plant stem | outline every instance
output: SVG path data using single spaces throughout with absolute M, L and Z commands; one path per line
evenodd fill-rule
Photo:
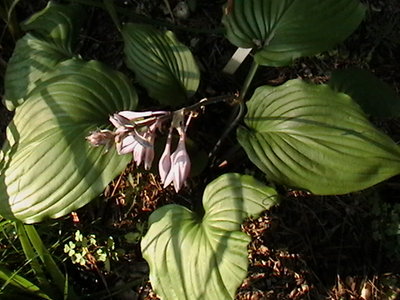
M 189 111 L 193 111 L 201 107 L 205 106 L 222 102 L 232 103 L 236 102 L 240 102 L 238 100 L 238 95 L 224 95 L 226 96 L 221 96 L 209 98 L 205 98 L 194 104 L 184 108 L 185 112 Z
M 208 156 L 209 158 L 215 155 L 223 141 L 227 138 L 230 132 L 235 128 L 238 123 L 242 118 L 245 111 L 245 105 L 243 101 L 239 101 L 239 106 L 234 107 L 233 114 L 235 117 L 232 122 L 230 122 L 226 129 L 224 131 L 220 138 L 219 138 L 217 142 Z M 213 167 L 214 163 L 212 163 Z
M 259 65 L 254 59 L 253 61 L 248 74 L 244 82 L 242 89 L 240 93 L 241 98 L 244 99 L 252 81 L 258 69 Z

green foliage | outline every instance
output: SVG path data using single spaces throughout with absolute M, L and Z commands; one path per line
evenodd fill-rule
M 0 192 L 3 196 L 0 206 L 0 213 L 3 217 L 20 220 L 26 223 L 38 222 L 50 217 L 58 218 L 86 204 L 99 194 L 116 175 L 123 171 L 130 158 L 126 156 L 119 156 L 114 149 L 106 153 L 104 149 L 91 147 L 85 139 L 89 132 L 107 124 L 109 115 L 116 111 L 135 108 L 137 101 L 137 97 L 128 80 L 121 74 L 112 70 L 97 61 L 85 62 L 79 60 L 68 60 L 59 65 L 53 73 L 49 73 L 40 85 L 31 92 L 26 102 L 17 109 L 14 118 L 7 131 L 8 144 L 3 149 L 5 154 L 0 175 Z
M 85 17 L 85 12 L 81 6 L 72 4 L 70 5 L 66 5 L 56 4 L 51 1 L 49 1 L 46 7 L 39 12 L 33 15 L 26 21 L 22 23 L 22 29 L 25 31 L 31 31 L 40 39 L 52 45 L 68 55 L 72 55 L 80 29 Z
M 15 12 L 15 8 L 20 0 L 4 0 L 0 6 L 0 17 L 6 25 L 7 28 L 11 35 L 14 40 L 18 39 L 21 33 L 20 27 L 17 20 Z
M 371 213 L 373 217 L 371 224 L 373 232 L 372 236 L 374 240 L 381 242 L 382 246 L 387 252 L 390 258 L 396 261 L 400 259 L 400 203 L 387 203 L 379 199 L 372 199 L 376 201 L 371 201 L 371 207 L 372 205 Z
M 77 298 L 73 290 L 69 285 L 64 275 L 58 267 L 49 251 L 45 246 L 34 225 L 25 225 L 16 220 L 15 225 L 24 254 L 38 280 L 40 288 L 48 294 L 55 298 L 59 298 L 61 294 L 67 299 Z M 27 292 L 31 292 L 28 288 Z
M 247 127 L 240 127 L 237 132 L 239 141 L 254 164 L 267 174 L 268 179 L 293 187 L 306 189 L 316 194 L 342 194 L 364 189 L 399 173 L 400 169 L 400 149 L 390 138 L 373 127 L 359 107 L 347 95 L 334 92 L 329 86 L 308 84 L 300 80 L 291 80 L 278 87 L 263 86 L 258 88 L 251 99 L 247 104 L 248 110 L 245 120 Z
M 4 281 L 4 283 L 0 289 L 0 295 L 2 295 L 4 290 L 6 289 L 9 284 L 17 288 L 18 290 L 30 293 L 33 297 L 33 295 L 38 297 L 38 299 L 46 299 L 48 300 L 53 299 L 45 293 L 36 285 L 22 276 L 18 274 L 9 270 L 5 267 L 0 265 L 0 279 Z
M 4 218 L 30 223 L 63 216 L 83 206 L 100 194 L 113 178 L 125 169 L 131 156 L 119 156 L 113 146 L 108 150 L 90 147 L 85 138 L 91 131 L 109 126 L 109 116 L 119 111 L 135 109 L 138 101 L 135 89 L 125 76 L 96 61 L 85 62 L 74 55 L 74 50 L 83 15 L 80 6 L 50 4 L 23 24 L 23 29 L 29 31 L 17 44 L 8 66 L 5 81 L 5 104 L 16 113 L 7 130 L 7 140 L 0 154 L 0 213 Z M 258 88 L 248 103 L 245 124 L 238 129 L 237 137 L 252 162 L 267 175 L 268 180 L 320 194 L 343 194 L 367 188 L 400 172 L 400 150 L 392 140 L 372 126 L 352 97 L 372 115 L 398 117 L 399 108 L 398 97 L 374 79 L 358 72 L 334 73 L 331 85 L 350 96 L 335 91 L 326 85 L 315 85 L 293 79 L 278 87 L 263 86 Z M 251 238 L 239 230 L 241 223 L 278 203 L 276 191 L 247 175 L 224 174 L 206 186 L 203 197 L 204 216 L 200 215 L 182 206 L 173 204 L 162 207 L 150 216 L 148 231 L 143 238 L 145 222 L 124 238 L 129 243 L 136 243 L 142 238 L 141 246 L 144 257 L 150 265 L 150 278 L 155 291 L 164 299 L 231 299 L 248 271 L 247 246 Z M 283 66 L 297 58 L 325 51 L 342 41 L 358 26 L 364 15 L 364 7 L 356 0 L 232 0 L 225 8 L 224 22 L 227 37 L 235 46 L 254 48 L 254 63 L 242 89 L 244 98 L 258 65 Z M 200 79 L 199 69 L 189 49 L 178 41 L 172 31 L 162 31 L 148 25 L 128 23 L 121 29 L 127 66 L 134 71 L 137 81 L 162 105 L 175 107 L 186 103 L 197 91 Z M 51 282 L 75 299 L 66 281 L 33 226 L 15 222 L 23 251 L 38 281 L 38 285 L 0 266 L 0 277 L 17 287 L 46 299 L 52 290 Z M 64 251 L 75 264 L 87 266 L 95 261 L 109 262 L 116 254 L 112 237 L 102 243 L 93 235 L 84 236 L 77 230 L 73 240 L 64 245 Z M 194 117 L 204 101 L 173 112 L 171 131 L 175 129 L 179 135 L 178 147 L 173 153 L 166 147 L 164 164 L 176 174 L 173 181 L 183 185 L 187 162 L 185 117 Z M 169 112 L 142 112 L 139 117 L 128 120 L 122 115 L 114 120 L 122 137 L 131 149 L 148 149 L 152 137 L 139 139 L 136 125 L 150 134 L 149 128 L 158 117 L 168 120 Z M 103 3 L 119 29 L 118 11 L 110 0 Z M 398 206 L 392 215 L 383 205 L 378 213 L 389 216 L 391 224 L 398 225 Z M 398 235 L 398 227 L 386 227 L 386 234 Z M 361 92 L 357 84 L 376 86 Z M 384 98 L 376 111 L 378 95 Z M 179 163 L 171 168 L 171 158 Z M 205 156 L 198 150 L 197 157 Z
M 396 93 L 392 87 L 380 80 L 369 71 L 355 68 L 351 68 L 343 70 L 338 70 L 334 71 L 328 84 L 335 90 L 346 93 L 354 99 L 368 115 L 383 118 L 400 117 L 400 97 Z
M 122 33 L 125 44 L 124 50 L 128 67 L 134 71 L 138 82 L 146 88 L 150 96 L 156 99 L 162 104 L 166 105 L 177 106 L 187 102 L 187 98 L 192 96 L 198 88 L 200 76 L 199 70 L 195 61 L 189 49 L 184 45 L 178 42 L 174 34 L 170 31 L 163 32 L 156 29 L 152 26 L 129 23 L 124 26 Z
M 4 102 L 7 108 L 11 110 L 23 103 L 28 95 L 37 84 L 41 81 L 43 76 L 54 69 L 58 63 L 72 57 L 74 46 L 80 25 L 83 19 L 82 10 L 79 6 L 73 5 L 57 5 L 50 2 L 46 8 L 33 16 L 23 23 L 22 28 L 30 32 L 17 42 L 13 55 L 9 61 L 5 77 L 5 93 Z
M 150 217 L 149 223 L 150 227 L 141 244 L 143 255 L 150 265 L 150 279 L 156 292 L 164 299 L 233 299 L 237 288 L 245 277 L 247 273 L 247 245 L 250 239 L 247 235 L 240 231 L 240 227 L 245 218 L 258 215 L 263 211 L 277 204 L 277 195 L 275 190 L 262 184 L 251 177 L 232 173 L 220 176 L 206 187 L 203 197 L 203 204 L 205 213 L 202 217 L 180 205 L 167 205 L 155 211 Z
M 110 236 L 104 244 L 105 245 L 100 245 L 97 240 L 95 235 L 93 234 L 87 236 L 83 236 L 79 230 L 74 233 L 74 241 L 69 241 L 69 243 L 64 245 L 64 252 L 67 253 L 71 260 L 75 264 L 79 264 L 82 266 L 88 266 L 92 265 L 98 262 L 104 262 L 108 266 L 111 260 L 118 260 L 117 252 L 115 252 L 115 245 L 113 237 Z
M 234 0 L 231 4 L 225 7 L 225 13 L 222 21 L 226 28 L 226 36 L 230 42 L 239 47 L 255 49 L 255 60 L 259 65 L 276 66 L 282 66 L 290 64 L 293 60 L 299 57 L 314 55 L 320 52 L 331 49 L 335 45 L 341 42 L 355 30 L 363 19 L 365 10 L 358 0 L 276 0 Z
M 146 224 L 142 223 L 137 223 L 136 226 L 136 231 L 132 232 L 128 232 L 128 233 L 124 235 L 124 237 L 127 242 L 127 243 L 134 244 L 138 243 L 142 238 L 144 235 L 146 228 Z

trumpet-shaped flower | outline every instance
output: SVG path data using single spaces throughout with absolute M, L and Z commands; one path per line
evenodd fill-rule
M 123 154 L 131 153 L 134 150 L 138 143 L 134 136 L 129 134 L 116 143 L 116 147 L 118 154 L 122 155 Z
M 124 154 L 133 153 L 133 159 L 138 167 L 143 163 L 146 170 L 150 170 L 154 157 L 154 146 L 157 128 L 159 131 L 166 120 L 171 120 L 168 116 L 172 112 L 164 111 L 147 111 L 143 112 L 125 111 L 121 111 L 109 117 L 110 122 L 116 127 L 115 131 L 103 130 L 94 132 L 86 138 L 92 145 L 97 146 L 106 144 L 115 143 L 118 154 Z M 181 109 L 173 113 L 171 125 L 165 148 L 158 165 L 161 180 L 165 188 L 172 183 L 177 193 L 182 187 L 190 173 L 191 164 L 189 156 L 186 150 L 186 128 L 190 119 L 185 123 L 185 110 Z M 171 155 L 172 132 L 175 128 L 179 134 L 179 139 L 177 147 Z
M 122 111 L 109 117 L 111 123 L 116 127 L 115 136 L 116 147 L 119 154 L 126 154 L 132 152 L 133 154 L 133 159 L 138 167 L 143 162 L 146 170 L 150 170 L 154 157 L 154 142 L 157 128 L 161 128 L 163 120 L 159 117 L 170 113 L 165 111 L 148 111 L 144 112 Z
M 173 182 L 175 191 L 178 192 L 182 187 L 190 173 L 191 165 L 190 158 L 186 150 L 186 134 L 184 131 L 180 131 L 180 138 L 176 150 L 172 153 L 170 157 L 171 161 L 171 165 L 168 174 L 165 179 L 164 184 L 165 188 Z
M 170 130 L 169 135 L 168 134 L 166 145 L 163 153 L 159 161 L 159 174 L 161 179 L 161 183 L 164 183 L 171 168 L 171 148 L 172 134 L 172 130 Z

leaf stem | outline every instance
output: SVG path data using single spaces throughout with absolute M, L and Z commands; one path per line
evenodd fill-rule
M 230 95 L 220 96 L 209 98 L 204 98 L 198 102 L 194 104 L 187 107 L 184 107 L 184 111 L 186 112 L 190 111 L 194 111 L 199 108 L 205 106 L 222 102 L 230 103 L 231 104 L 235 104 L 239 99 L 239 95 L 237 94 L 233 94 L 235 95 Z M 180 110 L 175 111 L 176 112 Z
M 240 93 L 242 99 L 244 99 L 252 81 L 258 69 L 259 65 L 254 59 L 253 61 L 248 74 L 244 82 L 242 89 Z

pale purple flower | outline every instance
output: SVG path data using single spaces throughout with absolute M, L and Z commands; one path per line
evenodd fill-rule
M 133 152 L 134 148 L 138 145 L 138 143 L 134 136 L 128 134 L 127 136 L 126 136 L 116 143 L 116 147 L 118 154 L 123 155 L 121 154 L 126 154 L 132 152 Z
M 150 170 L 154 157 L 154 144 L 156 132 L 157 129 L 161 128 L 164 119 L 161 117 L 170 113 L 171 112 L 163 111 L 148 111 L 142 112 L 126 111 L 122 111 L 110 116 L 110 121 L 116 128 L 115 135 L 115 141 L 118 153 L 121 154 L 133 153 L 133 158 L 137 166 L 141 165 L 143 161 L 145 170 Z
M 116 131 L 115 131 L 117 134 L 127 132 L 130 130 L 132 130 L 134 127 L 132 123 L 126 118 L 118 114 L 114 114 L 114 115 L 109 117 L 109 121 L 116 127 Z
M 136 164 L 136 166 L 140 166 L 144 157 L 146 149 L 144 145 L 143 147 L 139 142 L 133 150 L 133 158 Z
M 186 134 L 183 130 L 179 130 L 180 136 L 176 150 L 172 153 L 170 157 L 171 161 L 171 166 L 167 176 L 166 177 L 164 183 L 164 188 L 171 184 L 173 181 L 175 191 L 178 192 L 182 187 L 190 173 L 191 165 L 190 158 L 186 150 Z
M 127 111 L 121 111 L 117 114 L 131 121 L 134 121 L 139 119 L 157 116 L 160 116 L 165 115 L 170 113 L 171 112 L 163 111 L 147 111 L 143 112 Z
M 133 153 L 133 158 L 137 166 L 141 165 L 144 161 L 144 166 L 146 170 L 150 170 L 154 156 L 154 147 L 155 133 L 148 130 L 142 136 L 134 132 L 130 132 L 126 135 L 120 141 L 116 143 L 118 153 L 121 154 Z
M 154 159 L 155 152 L 154 151 L 154 142 L 155 136 L 156 135 L 152 134 L 149 141 L 152 145 L 151 147 L 147 147 L 145 150 L 144 155 L 144 166 L 145 170 L 150 170 L 152 163 Z
M 171 147 L 172 135 L 172 131 L 171 129 L 168 135 L 166 145 L 163 153 L 159 161 L 159 174 L 161 179 L 161 183 L 164 183 L 167 176 L 170 171 L 171 167 Z

